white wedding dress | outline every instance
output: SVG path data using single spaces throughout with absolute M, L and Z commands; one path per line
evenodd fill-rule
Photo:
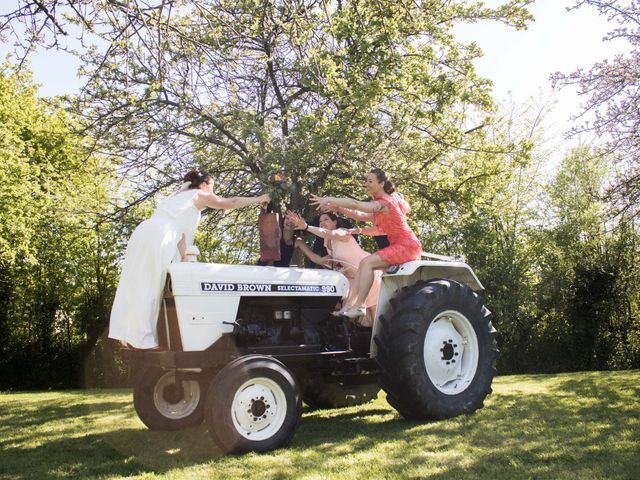
M 126 250 L 120 279 L 115 296 L 110 318 L 109 337 L 129 344 L 137 348 L 152 348 L 158 345 L 156 327 L 163 290 L 169 265 L 177 255 L 177 245 L 184 233 L 188 242 L 196 229 L 201 215 L 193 202 L 198 189 L 191 189 L 173 195 L 161 201 L 151 217 L 136 227 L 129 240 Z

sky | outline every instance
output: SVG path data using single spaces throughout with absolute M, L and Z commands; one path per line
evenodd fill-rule
M 628 42 L 620 41 L 603 41 L 603 37 L 617 26 L 598 14 L 596 8 L 585 6 L 567 12 L 567 7 L 574 5 L 575 0 L 538 0 L 529 8 L 535 19 L 525 31 L 519 31 L 495 22 L 484 22 L 456 27 L 455 32 L 458 39 L 465 42 L 475 41 L 484 52 L 484 56 L 475 62 L 476 71 L 479 75 L 491 79 L 494 85 L 494 98 L 505 105 L 511 98 L 517 106 L 531 97 L 543 101 L 549 99 L 556 104 L 550 114 L 548 124 L 554 136 L 562 138 L 570 125 L 570 117 L 581 113 L 580 105 L 587 100 L 578 96 L 575 89 L 567 87 L 554 91 L 549 78 L 554 72 L 570 73 L 579 68 L 587 69 L 596 62 L 629 50 Z M 497 0 L 485 0 L 486 4 L 492 6 L 501 3 Z
M 476 69 L 481 76 L 491 79 L 494 85 L 494 96 L 500 103 L 507 104 L 512 100 L 515 105 L 523 104 L 530 96 L 543 102 L 550 98 L 556 102 L 547 122 L 550 137 L 566 146 L 571 144 L 563 140 L 563 134 L 569 127 L 569 118 L 579 113 L 581 100 L 573 89 L 566 88 L 558 92 L 552 92 L 549 76 L 556 71 L 569 73 L 580 67 L 589 68 L 594 62 L 609 58 L 629 47 L 623 42 L 603 42 L 602 38 L 615 26 L 599 15 L 594 7 L 584 7 L 568 12 L 565 8 L 574 4 L 574 0 L 538 0 L 529 8 L 536 19 L 527 30 L 519 31 L 495 22 L 488 21 L 470 25 L 458 25 L 454 31 L 459 40 L 465 42 L 475 41 L 484 52 L 484 56 L 475 62 Z M 36 82 L 41 84 L 40 93 L 44 96 L 78 92 L 82 84 L 76 73 L 80 63 L 68 54 L 56 52 L 39 52 L 31 58 L 32 68 Z M 0 44 L 0 59 L 11 49 L 9 45 Z M 499 0 L 484 0 L 489 7 L 504 3 Z M 0 11 L 5 11 L 15 0 L 4 1 Z

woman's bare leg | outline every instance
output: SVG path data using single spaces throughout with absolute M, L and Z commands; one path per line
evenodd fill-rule
M 355 278 L 353 279 L 349 294 L 345 302 L 344 308 L 355 304 L 358 296 L 359 288 L 359 273 L 357 270 L 355 273 Z
M 356 281 L 358 282 L 358 295 L 354 304 L 358 306 L 364 305 L 364 303 L 371 289 L 374 279 L 374 270 L 384 268 L 389 266 L 376 252 L 366 257 L 362 260 L 358 269 L 358 276 Z

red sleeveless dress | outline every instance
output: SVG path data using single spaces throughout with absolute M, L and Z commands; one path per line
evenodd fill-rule
M 406 213 L 410 212 L 410 207 L 401 194 L 395 192 L 390 195 L 383 195 L 374 200 L 387 206 L 390 212 L 386 213 L 378 212 L 374 213 L 374 224 L 387 235 L 390 245 L 375 252 L 387 263 L 391 265 L 395 265 L 418 259 L 420 258 L 422 247 L 420 242 L 407 223 L 406 218 Z

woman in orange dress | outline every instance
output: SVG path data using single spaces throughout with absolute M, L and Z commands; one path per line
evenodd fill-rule
M 390 245 L 364 258 L 360 263 L 358 270 L 358 292 L 353 304 L 345 307 L 340 313 L 345 316 L 355 319 L 366 313 L 365 301 L 374 282 L 374 272 L 387 267 L 419 259 L 422 249 L 420 242 L 407 223 L 406 214 L 410 211 L 410 207 L 401 194 L 397 192 L 384 171 L 375 168 L 367 175 L 366 186 L 369 194 L 373 200 L 366 202 L 359 201 L 349 198 L 344 198 L 311 196 L 311 203 L 324 211 L 330 210 L 337 211 L 349 210 L 351 218 L 374 221 L 374 227 L 350 229 L 350 233 L 370 235 L 386 235 Z M 353 213 L 359 211 L 359 216 Z

